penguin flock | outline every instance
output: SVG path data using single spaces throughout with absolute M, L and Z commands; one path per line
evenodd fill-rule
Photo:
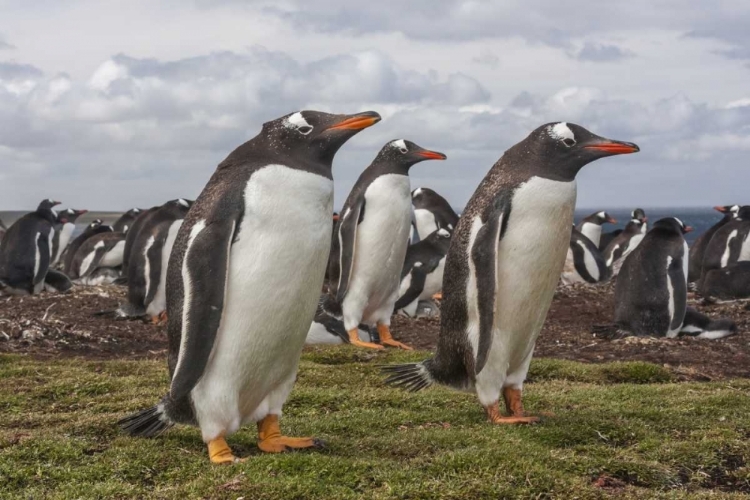
M 74 238 L 76 221 L 86 210 L 54 210 L 60 202 L 47 200 L 3 231 L 0 243 L 0 294 L 29 295 L 46 290 L 64 293 L 73 287 L 109 283 L 128 286 L 127 301 L 101 315 L 167 325 L 170 388 L 157 403 L 120 420 L 119 426 L 131 436 L 156 437 L 177 423 L 199 427 L 212 464 L 241 462 L 225 440 L 246 424 L 256 424 L 260 450 L 270 453 L 323 446 L 316 437 L 288 437 L 281 432 L 280 416 L 295 382 L 304 344 L 348 344 L 361 349 L 408 348 L 390 328 L 394 313 L 414 317 L 439 311 L 440 331 L 435 355 L 421 362 L 383 367 L 387 384 L 415 391 L 437 384 L 474 392 L 489 422 L 496 424 L 533 423 L 539 417 L 525 413 L 521 396 L 534 349 L 558 284 L 599 284 L 616 277 L 613 335 L 722 337 L 737 332 L 731 319 L 711 319 L 686 305 L 690 286 L 712 300 L 750 299 L 750 206 L 718 207 L 725 216 L 689 249 L 683 235 L 691 229 L 677 218 L 660 219 L 649 231 L 646 213 L 637 208 L 623 231 L 606 233 L 603 226 L 616 221 L 602 210 L 573 225 L 577 173 L 587 164 L 606 157 L 640 152 L 637 144 L 604 138 L 570 122 L 544 123 L 503 154 L 480 183 L 460 215 L 434 190 L 422 187 L 412 190 L 408 172 L 419 162 L 448 159 L 446 155 L 404 139 L 389 140 L 357 179 L 339 214 L 334 213 L 332 164 L 337 151 L 356 135 L 382 120 L 374 110 L 347 115 L 305 110 L 264 123 L 259 134 L 234 150 L 220 163 L 196 200 L 174 199 L 149 209 L 132 208 L 110 226 L 96 219 Z

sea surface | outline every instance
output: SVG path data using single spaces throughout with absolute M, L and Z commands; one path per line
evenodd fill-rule
M 690 244 L 701 234 L 722 218 L 721 214 L 711 208 L 649 208 L 643 207 L 651 224 L 661 218 L 673 216 L 680 218 L 687 225 L 693 226 L 695 231 L 686 235 L 686 240 Z M 627 209 L 577 209 L 575 215 L 576 222 L 589 215 L 600 210 L 605 210 L 619 222 L 613 225 L 609 224 L 604 226 L 604 231 L 609 232 L 623 228 L 630 219 L 631 210 Z M 76 234 L 80 233 L 93 219 L 102 219 L 106 225 L 113 223 L 122 213 L 116 212 L 98 211 L 100 212 L 90 212 L 80 217 L 77 222 Z M 8 227 L 26 212 L 22 211 L 0 211 L 0 218 Z

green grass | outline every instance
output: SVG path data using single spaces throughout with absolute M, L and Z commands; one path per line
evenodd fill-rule
M 345 347 L 314 350 L 304 355 L 297 384 L 282 420 L 282 429 L 289 435 L 313 435 L 327 440 L 327 449 L 278 455 L 262 455 L 255 446 L 255 429 L 248 427 L 228 439 L 236 454 L 250 458 L 245 463 L 222 467 L 210 465 L 198 429 L 180 426 L 153 440 L 126 438 L 114 425 L 119 417 L 153 403 L 168 389 L 165 363 L 152 361 L 33 361 L 22 357 L 0 356 L 0 498 L 326 498 L 472 499 L 477 498 L 740 498 L 750 487 L 750 380 L 709 383 L 675 383 L 667 370 L 647 363 L 584 364 L 544 359 L 534 360 L 525 393 L 527 411 L 555 413 L 538 425 L 521 427 L 489 426 L 474 396 L 437 387 L 414 395 L 384 387 L 377 365 L 423 359 L 427 354 L 392 352 L 377 355 Z

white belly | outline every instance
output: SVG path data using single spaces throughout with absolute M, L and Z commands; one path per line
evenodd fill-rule
M 162 312 L 166 310 L 166 277 L 169 259 L 173 246 L 179 230 L 184 220 L 180 219 L 175 221 L 170 225 L 165 242 L 162 248 L 160 277 L 156 292 L 152 301 L 148 305 L 146 313 L 152 317 L 157 316 Z M 148 259 L 146 259 L 146 271 L 150 271 L 150 265 L 148 265 Z M 146 253 L 150 247 L 147 243 Z M 148 274 L 147 276 L 147 284 L 148 282 Z
M 357 230 L 355 255 L 349 287 L 343 305 L 345 318 L 349 316 L 349 311 L 362 310 L 362 317 L 354 321 L 368 324 L 378 320 L 390 307 L 389 316 L 397 299 L 401 272 L 406 254 L 410 222 L 410 187 L 409 178 L 403 175 L 387 174 L 379 177 L 369 186 L 365 194 L 365 215 Z
M 443 274 L 444 274 L 445 256 L 440 261 L 436 269 L 426 277 L 423 291 L 419 298 L 421 300 L 429 299 L 434 295 L 442 290 Z
M 192 392 L 198 418 L 202 428 L 213 425 L 227 429 L 231 433 L 244 422 L 258 415 L 256 411 L 267 396 L 295 376 L 301 351 L 315 312 L 323 281 L 331 240 L 333 201 L 333 186 L 330 180 L 314 174 L 294 170 L 278 165 L 271 165 L 253 174 L 244 191 L 245 213 L 240 226 L 238 240 L 231 246 L 224 310 L 210 360 L 201 379 Z
M 587 222 L 582 225 L 581 229 L 581 233 L 591 240 L 597 248 L 599 246 L 602 232 L 602 226 L 594 223 Z
M 414 211 L 417 230 L 420 240 L 425 239 L 430 234 L 438 229 L 435 217 L 431 211 L 424 209 L 415 209 Z
M 75 224 L 69 223 L 65 223 L 60 231 L 59 242 L 59 248 L 57 249 L 57 253 L 54 257 L 52 265 L 56 264 L 59 260 L 63 252 L 68 245 L 70 241 L 72 235 L 75 229 Z
M 110 250 L 103 256 L 99 264 L 99 267 L 117 267 L 123 264 L 123 258 L 125 242 L 124 240 L 120 241 Z

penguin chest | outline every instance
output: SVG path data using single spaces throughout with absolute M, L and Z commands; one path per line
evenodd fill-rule
M 424 289 L 419 298 L 422 300 L 430 299 L 434 295 L 442 290 L 442 286 L 446 256 L 440 259 L 437 268 L 427 275 L 425 281 Z
M 58 245 L 57 251 L 54 257 L 54 263 L 57 263 L 62 253 L 68 245 L 75 229 L 75 225 L 71 223 L 67 223 L 63 225 L 63 226 L 59 234 Z
M 224 310 L 209 363 L 203 377 L 193 392 L 194 401 L 216 406 L 214 413 L 237 415 L 242 421 L 252 414 L 267 395 L 294 376 L 307 331 L 313 319 L 322 285 L 331 241 L 333 202 L 333 182 L 321 176 L 279 165 L 270 165 L 252 174 L 243 192 L 244 216 L 238 223 L 235 240 L 230 249 Z
M 576 182 L 561 182 L 535 177 L 518 188 L 514 195 L 505 234 L 498 246 L 496 271 L 495 326 L 495 339 L 492 346 L 512 365 L 521 362 L 531 352 L 537 336 L 542 327 L 564 264 L 570 241 L 571 229 L 576 196 Z
M 365 192 L 365 210 L 364 217 L 357 229 L 355 253 L 350 287 L 348 293 L 368 301 L 368 306 L 364 309 L 371 311 L 382 306 L 396 294 L 407 248 L 410 223 L 410 186 L 409 179 L 406 175 L 387 174 L 379 177 L 372 182 Z
M 430 234 L 438 230 L 436 219 L 434 213 L 426 209 L 415 209 L 414 213 L 417 230 L 420 239 L 424 239 Z

